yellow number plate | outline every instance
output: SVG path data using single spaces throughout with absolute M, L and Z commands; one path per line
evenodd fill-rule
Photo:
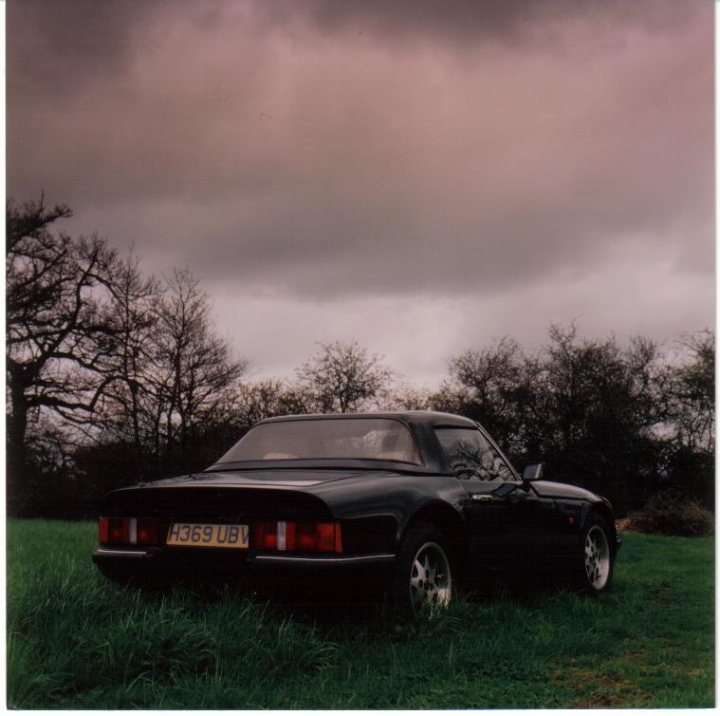
M 224 548 L 247 549 L 249 545 L 249 530 L 248 525 L 224 525 L 175 523 L 170 527 L 166 541 L 166 545 Z

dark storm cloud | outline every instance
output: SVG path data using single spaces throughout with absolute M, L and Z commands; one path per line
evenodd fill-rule
M 338 0 L 248 0 L 244 3 L 246 14 L 257 20 L 281 26 L 293 20 L 317 25 L 322 31 L 346 30 L 359 33 L 363 28 L 380 36 L 438 38 L 453 42 L 486 38 L 521 39 L 528 42 L 538 30 L 537 37 L 546 37 L 548 23 L 583 18 L 621 29 L 637 24 L 653 30 L 676 28 L 695 14 L 702 0 L 674 1 L 656 0 L 483 0 Z M 73 92 L 78 91 L 89 78 L 122 73 L 143 42 L 143 29 L 154 22 L 175 14 L 184 14 L 201 32 L 211 30 L 224 21 L 228 2 L 214 0 L 195 3 L 190 0 L 12 0 L 8 4 L 8 80 L 11 91 Z
M 674 306 L 662 314 L 673 327 L 689 328 L 713 279 L 713 6 L 699 0 L 551 0 L 474 2 L 298 0 L 204 2 L 148 0 L 14 0 L 8 8 L 8 192 L 21 200 L 45 191 L 49 200 L 67 202 L 76 210 L 71 231 L 100 231 L 118 245 L 134 243 L 152 271 L 187 263 L 199 274 L 231 326 L 241 297 L 273 295 L 275 303 L 257 299 L 276 323 L 284 316 L 301 326 L 291 302 L 311 301 L 309 310 L 335 302 L 349 337 L 379 322 L 358 306 L 375 301 L 387 322 L 392 301 L 426 301 L 412 315 L 430 314 L 445 325 L 473 305 L 493 308 L 493 331 L 508 322 L 529 336 L 532 327 L 567 318 L 561 306 L 582 306 L 593 326 L 613 325 L 609 317 L 642 332 L 644 324 L 661 333 L 650 299 Z M 634 275 L 645 300 L 628 307 L 627 285 Z M 325 311 L 307 334 L 333 323 Z M 258 318 L 258 340 L 269 341 Z
M 98 76 L 116 78 L 124 72 L 137 50 L 137 41 L 143 26 L 152 21 L 159 6 L 158 0 L 9 0 L 7 11 L 8 88 L 10 95 L 40 93 L 53 96 L 63 93 L 83 91 L 86 81 Z
M 580 18 L 620 28 L 636 25 L 655 30 L 667 30 L 688 19 L 703 0 L 690 0 L 686 2 L 672 2 L 652 0 L 491 0 L 282 0 L 274 2 L 259 3 L 258 9 L 266 17 L 282 23 L 290 15 L 310 19 L 325 31 L 348 30 L 353 32 L 366 31 L 390 36 L 395 40 L 408 37 L 435 38 L 455 43 L 486 38 L 527 41 L 547 37 L 548 24 Z

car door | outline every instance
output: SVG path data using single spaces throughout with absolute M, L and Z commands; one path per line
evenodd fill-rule
M 477 567 L 501 568 L 515 565 L 523 554 L 519 538 L 521 530 L 520 503 L 526 496 L 518 492 L 521 482 L 495 449 L 485 434 L 476 428 L 452 426 L 445 427 L 439 426 L 435 430 L 438 440 L 466 495 L 462 507 L 470 529 L 472 551 Z
M 507 497 L 514 504 L 513 517 L 515 521 L 513 532 L 515 542 L 513 546 L 516 566 L 533 572 L 557 566 L 558 541 L 563 535 L 564 518 L 559 512 L 557 502 L 551 497 L 545 497 L 536 490 L 532 483 L 521 480 L 517 473 L 495 442 L 479 425 L 478 427 L 492 447 L 493 460 L 504 463 L 517 481 L 514 489 Z
M 471 532 L 472 547 L 478 566 L 511 571 L 534 569 L 537 564 L 546 560 L 550 546 L 555 542 L 557 529 L 554 500 L 540 497 L 531 484 L 522 481 L 495 443 L 482 429 L 453 427 L 449 428 L 436 428 L 437 437 L 466 493 L 464 510 Z

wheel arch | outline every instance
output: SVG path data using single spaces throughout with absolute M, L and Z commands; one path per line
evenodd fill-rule
M 614 514 L 612 508 L 603 500 L 587 504 L 583 521 L 583 530 L 587 527 L 588 523 L 593 516 L 597 515 L 604 519 L 608 526 L 610 533 L 608 536 L 610 539 L 610 545 L 614 555 L 617 550 L 617 534 Z
M 467 524 L 460 513 L 447 503 L 437 500 L 433 500 L 424 504 L 415 511 L 404 526 L 398 538 L 400 542 L 408 530 L 419 524 L 429 524 L 440 529 L 447 538 L 456 559 L 461 564 L 466 564 L 469 556 L 469 536 Z

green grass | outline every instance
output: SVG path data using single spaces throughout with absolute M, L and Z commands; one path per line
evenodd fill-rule
M 94 524 L 35 521 L 8 521 L 8 703 L 14 708 L 216 708 L 220 709 L 285 708 L 340 708 L 627 707 L 711 707 L 714 703 L 714 570 L 713 539 L 660 537 L 628 533 L 617 565 L 615 589 L 597 600 L 561 591 L 541 591 L 521 600 L 500 596 L 482 601 L 461 601 L 430 623 L 397 626 L 372 611 L 320 619 L 296 609 L 255 601 L 228 588 L 212 593 L 176 589 L 160 596 L 115 587 L 97 575 L 88 558 L 96 540 Z

